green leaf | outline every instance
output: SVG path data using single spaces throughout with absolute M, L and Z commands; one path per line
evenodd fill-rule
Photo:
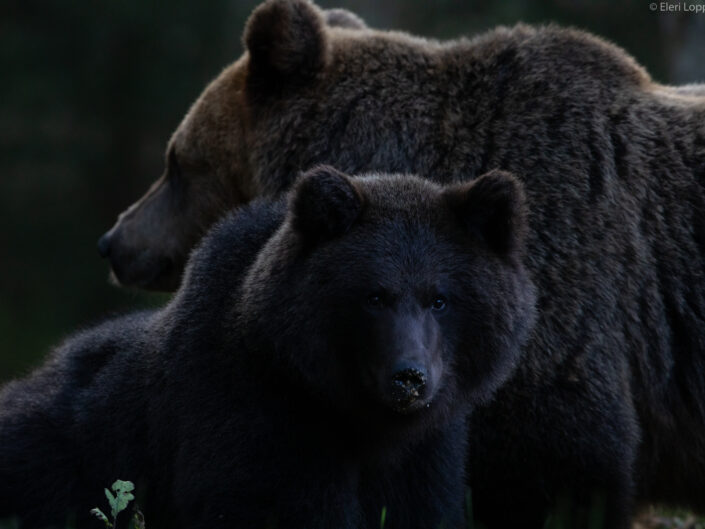
M 381 514 L 380 525 L 380 529 L 384 529 L 386 520 L 387 510 L 386 506 L 385 505 L 382 509 Z
M 107 517 L 98 507 L 91 509 L 90 512 L 92 514 L 102 521 L 106 524 L 106 527 L 112 527 L 112 525 Z
M 134 495 L 130 492 L 135 488 L 133 482 L 127 481 L 117 480 L 111 487 L 115 493 L 115 497 L 113 501 L 109 500 L 111 503 L 111 513 L 114 518 L 125 509 L 130 501 L 134 499 Z M 108 492 L 106 489 L 106 495 Z
M 118 492 L 132 492 L 135 488 L 134 484 L 130 481 L 116 480 L 111 487 L 113 491 Z
M 106 488 L 107 489 L 104 489 L 105 494 L 111 508 L 111 514 L 114 518 L 116 514 L 115 512 L 116 502 L 117 500 L 110 491 Z

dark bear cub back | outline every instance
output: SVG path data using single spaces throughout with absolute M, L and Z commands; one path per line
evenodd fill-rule
M 516 366 L 522 344 L 533 321 L 534 290 L 522 263 L 525 216 L 522 186 L 507 173 L 495 172 L 463 185 L 444 187 L 413 177 L 381 175 L 352 178 L 324 166 L 302 176 L 284 204 L 256 209 L 220 223 L 194 254 L 181 290 L 167 307 L 136 324 L 118 322 L 89 341 L 67 342 L 70 351 L 43 369 L 59 372 L 115 333 L 122 336 L 119 349 L 96 369 L 112 375 L 97 377 L 74 396 L 71 378 L 59 380 L 61 400 L 47 398 L 42 407 L 68 406 L 81 412 L 86 424 L 101 424 L 86 444 L 69 415 L 51 427 L 67 431 L 62 445 L 50 446 L 54 439 L 37 410 L 12 409 L 0 420 L 0 445 L 37 446 L 43 441 L 62 457 L 37 462 L 32 472 L 43 475 L 43 489 L 25 489 L 20 519 L 64 523 L 66 511 L 82 514 L 95 505 L 84 503 L 102 490 L 91 476 L 114 472 L 114 477 L 144 483 L 148 493 L 143 507 L 148 525 L 173 527 L 298 528 L 377 528 L 383 508 L 387 513 L 386 528 L 463 527 L 464 461 L 467 450 L 467 415 L 476 403 L 487 401 Z M 138 420 L 105 421 L 89 403 L 96 399 L 108 406 L 122 401 L 125 373 L 129 374 L 131 397 Z M 15 499 L 19 493 L 2 489 L 6 472 L 18 481 L 14 460 L 0 464 L 0 497 Z M 42 496 L 60 488 L 62 501 L 51 503 L 52 512 L 43 512 Z M 102 449 L 119 432 L 125 444 L 108 444 L 115 453 Z M 0 517 L 20 503 L 1 504 Z M 255 229 L 258 210 L 266 229 Z M 24 392 L 38 392 L 37 384 L 26 384 Z

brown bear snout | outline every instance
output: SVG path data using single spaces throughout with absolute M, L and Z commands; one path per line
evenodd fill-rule
M 125 234 L 119 221 L 117 225 L 100 237 L 97 243 L 97 248 L 100 256 L 109 260 L 111 269 L 111 281 L 124 286 L 135 286 L 151 290 L 162 291 L 176 290 L 180 281 L 180 271 L 183 267 L 183 263 L 179 262 L 172 256 L 156 252 L 151 248 L 143 249 L 139 245 L 134 247 L 125 244 Z
M 112 232 L 108 231 L 100 237 L 97 243 L 97 246 L 99 254 L 102 258 L 106 258 L 110 256 L 111 237 L 111 233 Z

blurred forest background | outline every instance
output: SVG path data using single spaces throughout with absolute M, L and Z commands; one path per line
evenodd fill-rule
M 242 26 L 257 0 L 210 0 L 206 1 L 120 0 L 97 2 L 69 0 L 4 0 L 0 6 L 0 68 L 4 80 L 0 85 L 0 382 L 26 372 L 38 363 L 63 336 L 103 318 L 138 307 L 163 303 L 167 296 L 123 290 L 107 284 L 108 266 L 97 254 L 96 241 L 122 210 L 135 201 L 162 172 L 164 147 L 170 135 L 206 83 L 240 55 Z M 524 0 L 320 0 L 323 7 L 345 7 L 359 14 L 374 28 L 392 28 L 441 39 L 476 34 L 500 24 L 555 22 L 587 29 L 624 46 L 659 82 L 676 84 L 705 81 L 705 14 L 651 12 L 648 0 L 576 0 L 528 2 Z

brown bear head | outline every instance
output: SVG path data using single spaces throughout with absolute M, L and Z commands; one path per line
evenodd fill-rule
M 188 112 L 168 143 L 166 151 L 164 172 L 143 197 L 121 214 L 113 227 L 100 238 L 98 245 L 101 255 L 110 259 L 114 279 L 121 284 L 156 290 L 174 290 L 178 285 L 189 252 L 210 225 L 226 211 L 257 196 L 275 193 L 288 187 L 290 180 L 279 178 L 279 185 L 271 185 L 278 177 L 270 174 L 267 182 L 261 180 L 260 175 L 268 169 L 262 166 L 262 155 L 267 159 L 267 168 L 277 164 L 290 173 L 294 162 L 296 171 L 306 169 L 285 152 L 266 152 L 267 146 L 252 123 L 266 120 L 270 127 L 277 127 L 278 112 L 294 113 L 302 111 L 292 98 L 327 67 L 331 41 L 345 39 L 348 34 L 366 29 L 364 22 L 354 14 L 342 9 L 322 10 L 305 0 L 273 0 L 260 5 L 251 15 L 244 33 L 245 54 L 210 83 Z M 297 150 L 292 143 L 288 149 Z

